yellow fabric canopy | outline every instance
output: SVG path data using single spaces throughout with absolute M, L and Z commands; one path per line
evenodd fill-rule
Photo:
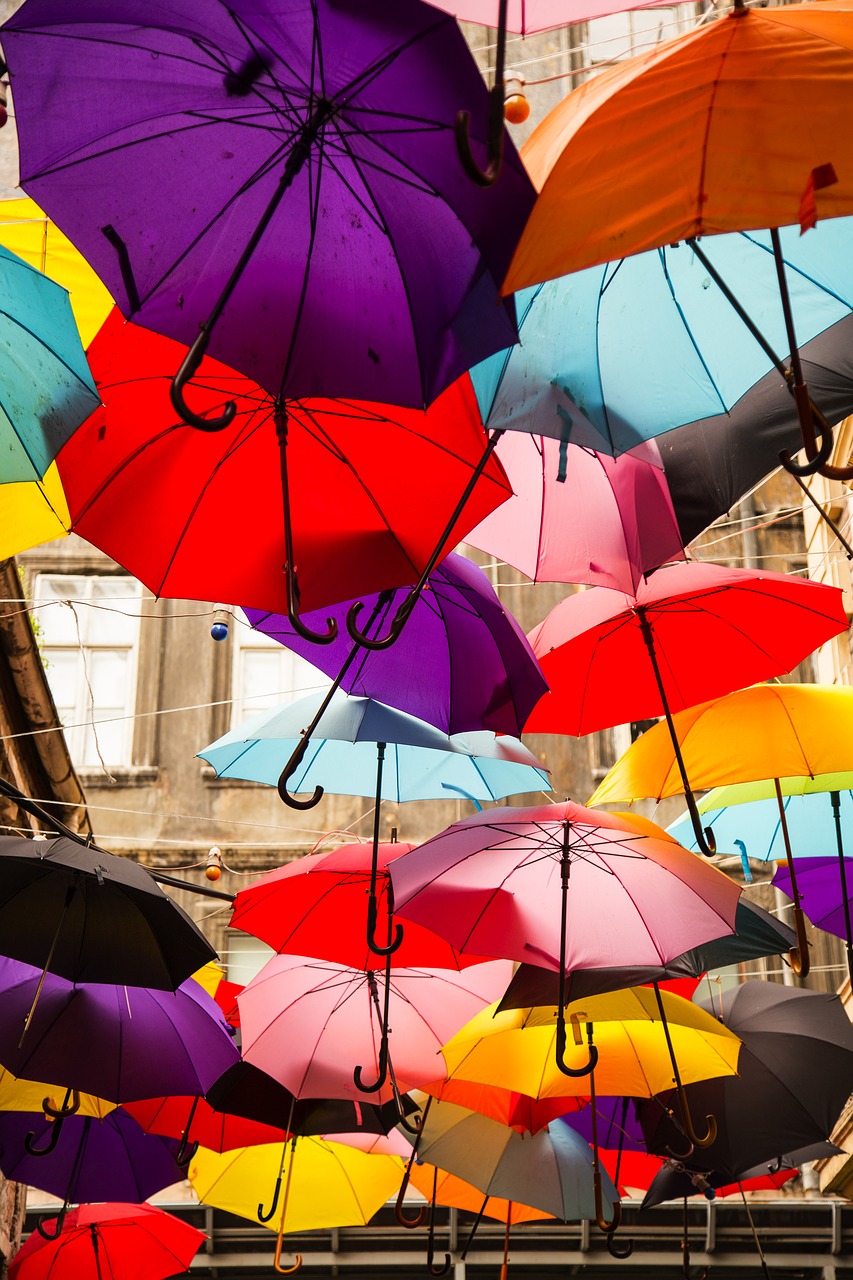
M 46 1098 L 53 1109 L 59 1109 L 64 1103 L 66 1091 L 65 1086 L 35 1082 L 18 1078 L 5 1069 L 0 1068 L 0 1111 L 17 1111 L 38 1113 L 43 1110 L 43 1102 Z M 79 1096 L 80 1105 L 77 1115 L 102 1118 L 115 1109 L 116 1104 L 82 1092 Z

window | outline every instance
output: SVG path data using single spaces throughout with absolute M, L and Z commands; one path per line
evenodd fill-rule
M 36 580 L 36 602 L 41 606 L 36 616 L 40 630 L 40 649 L 46 668 L 47 678 L 66 734 L 70 755 L 77 766 L 100 766 L 99 751 L 107 767 L 131 764 L 141 592 L 141 585 L 129 576 L 42 575 Z
M 233 695 L 231 726 L 235 727 L 247 718 L 284 701 L 327 689 L 330 683 L 329 678 L 305 659 L 258 631 L 251 628 L 240 609 L 234 609 L 234 623 L 230 629 L 234 640 Z
M 275 950 L 256 938 L 237 931 L 227 930 L 224 956 L 227 968 L 227 977 L 229 981 L 243 986 L 252 980 L 271 957 L 276 954 Z

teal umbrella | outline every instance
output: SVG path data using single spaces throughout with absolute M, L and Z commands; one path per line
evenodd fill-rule
M 0 483 L 27 482 L 41 479 L 66 440 L 100 403 L 81 343 L 66 291 L 7 249 L 0 247 L 0 398 Z

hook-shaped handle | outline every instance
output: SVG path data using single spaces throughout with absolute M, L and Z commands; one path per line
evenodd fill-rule
M 853 468 L 836 468 L 829 465 L 828 461 L 833 449 L 834 442 L 831 428 L 824 417 L 812 402 L 809 402 L 813 423 L 820 443 L 813 457 L 809 458 L 803 463 L 796 463 L 789 452 L 785 450 L 780 451 L 779 459 L 784 469 L 793 475 L 803 477 L 817 473 L 838 479 L 845 479 L 853 475 Z
M 444 1263 L 437 1266 L 434 1264 L 435 1248 L 435 1214 L 437 1187 L 438 1169 L 436 1165 L 433 1172 L 433 1187 L 429 1213 L 429 1224 L 427 1248 L 427 1270 L 432 1277 L 441 1277 L 447 1275 L 452 1265 L 452 1260 L 449 1253 L 445 1254 Z
M 694 1144 L 687 1139 L 688 1143 L 688 1147 L 686 1151 L 682 1152 L 677 1151 L 669 1144 L 664 1145 L 666 1151 L 675 1161 L 683 1161 L 689 1159 L 694 1153 L 695 1149 Z M 671 1117 L 674 1122 L 674 1116 Z
M 34 1145 L 34 1141 L 36 1136 L 35 1131 L 29 1131 L 24 1140 L 24 1148 L 28 1155 L 35 1157 L 43 1157 L 53 1152 L 57 1146 L 64 1122 L 64 1116 L 53 1121 L 49 1139 L 45 1146 L 40 1148 Z
M 574 1078 L 580 1078 L 591 1074 L 597 1064 L 599 1056 L 598 1048 L 592 1042 L 590 1037 L 589 1046 L 589 1057 L 586 1065 L 579 1068 L 570 1067 L 565 1061 L 565 1054 L 567 1042 L 565 1015 L 564 1010 L 560 1008 L 557 1015 L 557 1021 L 555 1051 L 555 1058 L 557 1067 L 564 1075 Z M 586 1020 L 586 1014 L 572 1013 L 571 1020 L 577 1032 L 581 1020 Z M 576 1041 L 580 1042 L 576 1034 Z
M 316 785 L 313 794 L 305 800 L 299 800 L 288 792 L 287 785 L 290 779 L 296 772 L 301 764 L 311 739 L 307 733 L 300 740 L 287 763 L 284 767 L 278 779 L 277 788 L 280 799 L 289 807 L 299 810 L 306 810 L 314 808 L 320 801 L 325 792 L 323 786 Z
M 485 169 L 480 168 L 472 153 L 470 141 L 470 112 L 463 110 L 458 112 L 454 125 L 457 153 L 466 175 L 479 186 L 486 188 L 493 186 L 499 178 L 503 161 L 504 86 L 502 81 L 495 84 L 489 92 L 488 130 L 486 143 L 487 161 Z
M 423 1126 L 423 1116 L 419 1119 L 411 1119 L 403 1114 L 402 1109 L 398 1108 L 398 1125 L 414 1136 L 421 1134 Z
M 181 1139 L 179 1147 L 175 1155 L 175 1163 L 181 1168 L 186 1168 L 190 1163 L 196 1154 L 200 1144 L 198 1140 L 188 1141 L 188 1134 L 186 1131 Z
M 597 1226 L 604 1234 L 609 1235 L 615 1233 L 621 1223 L 622 1211 L 621 1200 L 616 1200 L 613 1204 L 613 1217 L 608 1221 L 604 1215 L 604 1201 L 600 1170 L 596 1163 L 593 1174 L 595 1217 Z
M 357 627 L 356 620 L 363 607 L 363 602 L 355 601 L 347 612 L 346 624 L 348 633 L 356 644 L 371 651 L 381 651 L 390 648 L 398 639 L 418 597 L 413 590 L 398 609 L 391 624 L 388 635 L 382 639 L 375 638 L 368 636 Z
M 434 1265 L 434 1249 L 428 1249 L 427 1260 L 427 1269 L 430 1275 L 434 1277 L 442 1277 L 448 1274 L 452 1266 L 452 1259 L 449 1253 L 445 1253 L 445 1259 L 443 1264 Z
M 378 1062 L 378 1075 L 376 1081 L 371 1084 L 364 1084 L 361 1066 L 356 1066 L 353 1073 L 354 1082 L 358 1090 L 365 1093 L 378 1092 L 386 1082 L 388 1074 L 388 1050 L 387 1039 L 383 1031 Z
M 80 1109 L 81 1099 L 78 1091 L 68 1087 L 63 1102 L 60 1107 L 54 1107 L 49 1097 L 43 1098 L 42 1107 L 45 1116 L 54 1120 L 62 1120 L 77 1113 Z
M 62 1231 L 69 1209 L 69 1202 L 65 1201 L 62 1206 L 56 1219 L 40 1218 L 36 1225 L 36 1229 L 43 1238 L 48 1241 L 56 1240 Z M 47 1228 L 48 1221 L 54 1221 L 56 1225 L 54 1231 L 50 1232 Z
M 621 1248 L 617 1246 L 613 1233 L 610 1232 L 606 1234 L 606 1244 L 609 1252 L 615 1259 L 625 1259 L 631 1256 L 633 1252 L 634 1246 L 633 1240 L 627 1238 Z
M 682 1084 L 678 1084 L 677 1090 L 683 1128 L 687 1138 L 695 1147 L 706 1148 L 712 1145 L 716 1139 L 718 1130 L 715 1117 L 711 1114 L 706 1115 L 707 1127 L 706 1133 L 700 1136 L 695 1129 L 686 1094 Z
M 333 617 L 326 617 L 326 632 L 316 632 L 310 629 L 302 620 L 299 614 L 297 601 L 298 591 L 295 586 L 295 575 L 288 571 L 287 610 L 288 621 L 296 633 L 311 644 L 330 644 L 335 641 L 338 635 L 338 623 Z
M 386 944 L 379 943 L 376 937 L 376 929 L 378 913 L 378 902 L 375 894 L 370 894 L 368 899 L 367 918 L 367 941 L 370 952 L 386 957 L 391 955 L 398 950 L 402 943 L 404 934 L 403 926 L 396 922 L 393 927 L 393 935 L 391 941 Z
M 296 1255 L 295 1261 L 293 1265 L 289 1267 L 282 1267 L 280 1262 L 283 1245 L 283 1233 L 280 1232 L 277 1239 L 273 1265 L 276 1272 L 280 1274 L 293 1274 L 301 1268 L 303 1262 L 303 1258 L 301 1254 Z
M 274 1214 L 278 1205 L 282 1183 L 282 1177 L 280 1173 L 276 1180 L 273 1198 L 271 1206 L 268 1212 L 264 1210 L 262 1203 L 258 1203 L 257 1214 L 258 1220 L 263 1223 L 270 1221 Z
M 428 1210 L 426 1204 L 420 1207 L 414 1218 L 407 1218 L 403 1211 L 405 1193 L 409 1185 L 410 1179 L 411 1167 L 416 1155 L 416 1147 L 406 1165 L 394 1208 L 394 1215 L 397 1222 L 406 1229 L 414 1229 L 422 1225 L 427 1220 Z
M 798 945 L 788 953 L 789 962 L 794 973 L 804 979 L 810 972 L 810 956 L 809 945 L 805 925 L 805 917 L 798 902 L 794 906 L 794 919 Z
M 197 414 L 189 408 L 184 397 L 184 387 L 195 375 L 204 356 L 209 340 L 209 331 L 203 326 L 184 359 L 170 386 L 170 398 L 173 406 L 183 422 L 199 430 L 209 433 L 218 432 L 228 427 L 233 421 L 236 414 L 236 404 L 232 401 L 226 402 L 221 417 L 207 417 Z

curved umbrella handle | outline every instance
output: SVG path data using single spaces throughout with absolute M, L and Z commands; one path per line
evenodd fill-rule
M 398 1125 L 414 1136 L 420 1135 L 423 1125 L 423 1117 L 419 1120 L 411 1120 L 406 1116 L 402 1114 L 402 1111 L 398 1111 L 399 1116 Z
M 789 960 L 793 973 L 804 979 L 810 972 L 810 958 L 809 945 L 805 927 L 805 919 L 801 908 L 798 903 L 794 905 L 794 916 L 798 945 L 788 953 Z
M 565 1053 L 567 1041 L 565 1017 L 564 1010 L 560 1007 L 557 1017 L 555 1056 L 556 1064 L 561 1073 L 569 1077 L 578 1078 L 590 1075 L 597 1064 L 599 1056 L 598 1048 L 589 1040 L 589 1058 L 587 1064 L 580 1068 L 569 1067 L 565 1060 Z M 573 1025 L 576 1044 L 580 1044 L 579 1023 L 587 1020 L 587 1015 L 583 1013 L 573 1013 L 570 1019 Z
M 790 453 L 785 450 L 780 451 L 779 456 L 782 467 L 792 475 L 802 477 L 817 473 L 836 479 L 846 479 L 853 475 L 853 468 L 838 468 L 830 466 L 828 462 L 834 443 L 831 429 L 820 411 L 810 402 L 814 424 L 816 428 L 820 443 L 814 457 L 801 464 L 794 461 Z
M 457 152 L 466 175 L 477 185 L 487 188 L 494 185 L 500 175 L 503 161 L 504 83 L 506 39 L 507 0 L 500 0 L 498 17 L 494 82 L 489 92 L 487 142 L 487 164 L 485 170 L 480 169 L 471 151 L 470 140 L 470 112 L 460 111 L 457 115 L 454 127 Z
M 410 1181 L 411 1166 L 416 1156 L 416 1146 L 415 1146 L 405 1169 L 394 1207 L 394 1215 L 397 1222 L 406 1229 L 414 1229 L 422 1225 L 427 1220 L 428 1210 L 426 1205 L 421 1206 L 414 1218 L 407 1218 L 403 1211 L 404 1197 Z
M 397 641 L 414 606 L 418 597 L 413 590 L 397 611 L 391 625 L 388 635 L 382 639 L 372 638 L 360 631 L 356 623 L 356 619 L 363 607 L 363 602 L 359 601 L 355 602 L 347 612 L 346 625 L 348 633 L 355 643 L 361 647 L 373 651 L 380 651 L 388 649 Z
M 710 1114 L 706 1115 L 707 1127 L 706 1133 L 701 1136 L 696 1132 L 685 1091 L 681 1084 L 677 1088 L 682 1119 L 685 1135 L 694 1147 L 706 1148 L 712 1145 L 716 1139 L 718 1130 L 715 1117 Z
M 228 427 L 234 420 L 236 413 L 236 403 L 232 401 L 226 402 L 221 417 L 205 417 L 194 412 L 187 405 L 184 396 L 184 387 L 195 375 L 204 356 L 209 340 L 209 331 L 203 326 L 184 359 L 170 386 L 170 398 L 174 408 L 184 423 L 207 433 L 218 432 Z
M 290 794 L 287 788 L 287 783 L 297 770 L 302 762 L 311 738 L 306 734 L 297 745 L 279 777 L 277 787 L 280 798 L 288 807 L 299 810 L 308 810 L 314 808 L 320 801 L 325 792 L 324 787 L 316 785 L 313 794 L 305 800 L 300 800 Z
M 77 1113 L 80 1106 L 80 1097 L 78 1092 L 69 1088 L 66 1092 L 63 1104 L 57 1108 L 52 1106 L 49 1098 L 44 1098 L 42 1105 L 46 1117 L 53 1120 L 50 1136 L 45 1146 L 39 1148 L 35 1144 L 35 1131 L 29 1131 L 24 1140 L 24 1147 L 27 1154 L 36 1157 L 46 1156 L 54 1151 L 58 1143 L 63 1127 L 65 1119 Z
M 436 1201 L 438 1169 L 437 1165 L 434 1169 L 433 1184 L 433 1190 L 429 1213 L 429 1225 L 427 1251 L 427 1270 L 432 1277 L 442 1277 L 448 1274 L 452 1265 L 452 1260 L 449 1253 L 445 1253 L 444 1264 L 434 1265 L 435 1247 L 435 1235 L 434 1224 Z
M 604 1216 L 603 1190 L 601 1184 L 600 1171 L 597 1167 L 593 1174 L 594 1188 L 595 1218 L 598 1227 L 604 1234 L 609 1235 L 615 1233 L 621 1223 L 622 1211 L 621 1201 L 617 1200 L 613 1205 L 613 1217 L 609 1222 Z
M 376 894 L 371 894 L 368 900 L 367 919 L 367 942 L 370 951 L 384 957 L 389 956 L 398 950 L 402 943 L 404 935 L 404 930 L 401 924 L 395 923 L 393 927 L 393 936 L 389 944 L 382 944 L 377 941 L 376 932 L 378 909 Z
M 679 1152 L 672 1148 L 670 1144 L 665 1144 L 665 1149 L 670 1156 L 675 1160 L 682 1161 L 689 1159 L 694 1153 L 695 1149 L 694 1144 L 688 1140 L 688 1149 L 684 1152 Z
M 388 1049 L 386 1037 L 383 1035 L 378 1061 L 378 1077 L 371 1085 L 363 1082 L 361 1065 L 355 1067 L 353 1074 L 354 1083 L 359 1091 L 366 1093 L 378 1092 L 385 1085 L 388 1075 Z
M 626 1239 L 623 1247 L 617 1247 L 613 1231 L 606 1233 L 606 1244 L 609 1252 L 615 1259 L 625 1259 L 631 1256 L 633 1252 L 634 1246 L 633 1240 Z
M 80 1109 L 81 1101 L 79 1091 L 69 1088 L 66 1092 L 65 1098 L 61 1106 L 57 1108 L 52 1106 L 50 1097 L 43 1099 L 42 1106 L 43 1111 L 46 1116 L 55 1120 L 61 1120 L 77 1113 Z
M 314 632 L 304 623 L 299 615 L 295 600 L 297 593 L 295 586 L 295 575 L 287 568 L 288 587 L 287 592 L 288 603 L 287 610 L 287 618 L 294 631 L 309 643 L 320 644 L 331 644 L 338 636 L 338 625 L 336 620 L 330 617 L 326 619 L 326 632 Z
M 293 1274 L 301 1268 L 303 1261 L 302 1254 L 296 1255 L 295 1261 L 293 1265 L 285 1268 L 280 1265 L 281 1256 L 283 1245 L 283 1233 L 280 1233 L 277 1239 L 273 1265 L 276 1272 L 280 1274 Z
M 187 1168 L 197 1152 L 200 1144 L 197 1140 L 188 1143 L 188 1134 L 186 1132 L 181 1139 L 178 1150 L 175 1155 L 175 1163 L 181 1168 Z
M 62 1231 L 69 1209 L 69 1202 L 65 1200 L 55 1220 L 44 1218 L 39 1219 L 36 1225 L 36 1229 L 43 1238 L 48 1241 L 56 1240 Z M 55 1230 L 51 1232 L 47 1229 L 47 1221 L 55 1221 Z
M 282 1182 L 281 1172 L 276 1180 L 273 1198 L 271 1206 L 268 1212 L 264 1210 L 262 1203 L 258 1203 L 257 1214 L 258 1220 L 263 1223 L 269 1222 L 275 1213 L 278 1204 Z
M 51 1154 L 55 1149 L 59 1140 L 65 1118 L 61 1117 L 53 1122 L 49 1139 L 45 1146 L 40 1148 L 34 1145 L 35 1131 L 29 1131 L 24 1140 L 24 1148 L 28 1155 L 35 1157 L 41 1157 Z

